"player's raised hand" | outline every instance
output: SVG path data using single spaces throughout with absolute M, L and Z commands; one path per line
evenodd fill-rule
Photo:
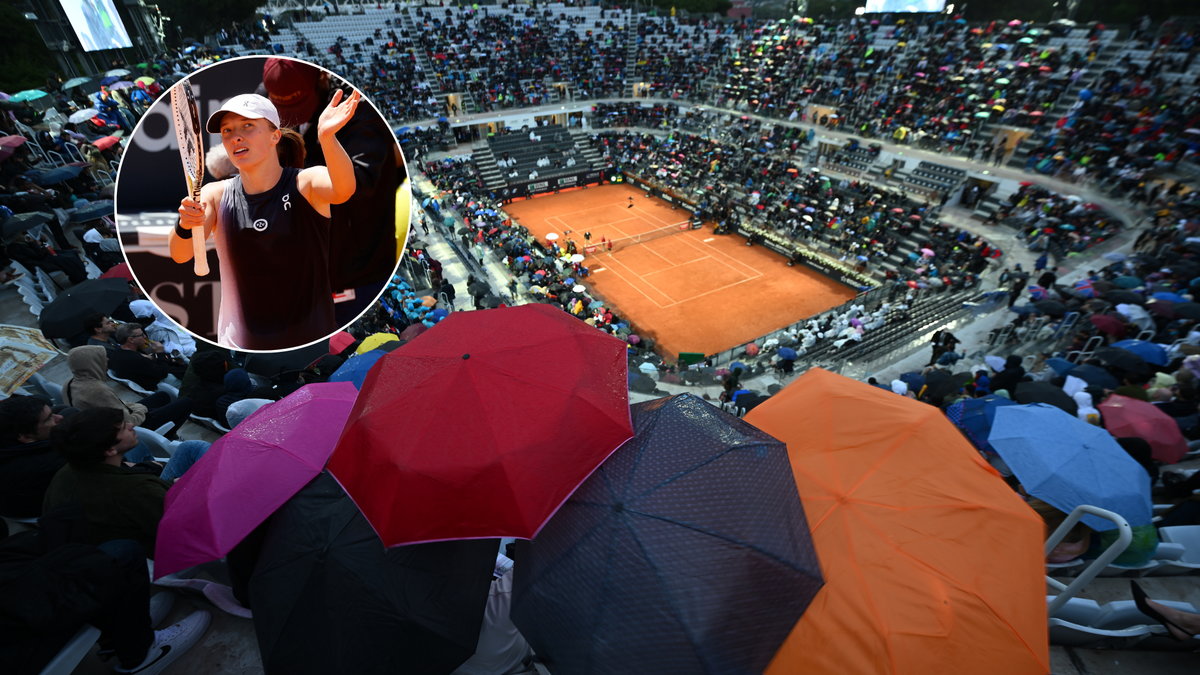
M 318 137 L 326 137 L 334 135 L 339 130 L 353 117 L 360 99 L 360 93 L 356 90 L 347 98 L 341 89 L 337 89 L 325 110 L 321 113 L 318 123 Z

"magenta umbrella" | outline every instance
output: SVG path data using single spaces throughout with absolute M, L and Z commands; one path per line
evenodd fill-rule
M 1151 403 L 1115 394 L 1097 406 L 1102 416 L 1104 427 L 1115 437 L 1139 437 L 1148 442 L 1155 460 L 1168 464 L 1178 463 L 1188 451 L 1188 445 L 1177 424 L 1172 418 Z
M 334 448 L 357 395 L 357 389 L 349 382 L 309 384 L 283 399 L 259 409 L 214 444 L 168 491 L 155 545 L 155 578 L 225 556 L 230 550 L 322 471 Z

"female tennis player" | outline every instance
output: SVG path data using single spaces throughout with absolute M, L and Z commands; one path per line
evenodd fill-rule
M 345 98 L 339 90 L 318 119 L 318 137 L 327 165 L 303 169 L 304 147 L 302 137 L 294 130 L 280 127 L 278 112 L 269 99 L 255 94 L 236 95 L 208 118 L 207 132 L 220 134 L 222 146 L 239 175 L 202 186 L 199 201 L 185 196 L 179 207 L 180 222 L 170 238 L 170 254 L 176 263 L 188 263 L 193 257 L 193 236 L 214 237 L 221 273 L 221 302 L 217 327 L 218 345 L 236 349 L 269 350 L 301 346 L 330 334 L 336 329 L 327 262 L 330 206 L 348 201 L 356 189 L 352 162 L 334 135 L 352 118 L 361 97 L 357 91 Z

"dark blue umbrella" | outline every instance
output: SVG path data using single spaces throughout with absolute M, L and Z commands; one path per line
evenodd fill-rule
M 368 372 L 375 363 L 388 352 L 379 349 L 375 349 L 365 353 L 351 357 L 338 368 L 329 378 L 328 382 L 350 382 L 360 390 Z
M 1023 305 L 1016 305 L 1009 308 L 1009 310 L 1019 315 L 1036 314 L 1040 311 L 1037 307 L 1029 304 L 1025 304 Z
M 823 584 L 785 444 L 689 394 L 633 405 L 634 437 L 621 446 L 572 496 L 516 560 L 512 620 L 554 673 L 762 673 Z
M 777 353 L 780 359 L 787 360 L 795 360 L 798 356 L 795 350 L 789 347 L 780 347 Z
M 994 395 L 964 400 L 950 405 L 946 410 L 947 416 L 980 451 L 996 453 L 988 441 L 988 435 L 994 422 L 995 413 L 998 408 L 1017 404 L 1009 399 Z
M 1061 376 L 1066 374 L 1077 366 L 1075 364 L 1063 358 L 1057 357 L 1052 357 L 1046 360 L 1046 365 L 1050 367 L 1055 373 Z
M 70 222 L 80 223 L 101 218 L 105 216 L 114 214 L 114 204 L 112 200 L 99 200 L 87 204 L 74 210 L 70 216 Z
M 910 391 L 917 392 L 923 387 L 926 382 L 924 376 L 917 372 L 910 372 L 899 375 L 899 379 L 907 384 Z
M 79 165 L 69 164 L 63 166 L 34 174 L 31 177 L 32 182 L 40 186 L 47 186 L 61 183 L 76 177 L 82 172 L 85 167 Z
M 1119 380 L 1111 373 L 1103 368 L 1093 365 L 1085 364 L 1073 367 L 1067 374 L 1078 378 L 1084 381 L 1089 385 L 1099 387 L 1105 389 L 1115 389 L 1120 386 Z
M 1135 354 L 1148 363 L 1160 366 L 1167 366 L 1169 359 L 1166 350 L 1161 346 L 1155 343 L 1143 340 L 1123 340 L 1118 342 L 1113 343 L 1111 347 L 1124 350 Z

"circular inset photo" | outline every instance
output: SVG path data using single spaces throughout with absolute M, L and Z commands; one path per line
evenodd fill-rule
M 395 271 L 407 236 L 411 197 L 402 152 L 383 116 L 357 89 L 326 69 L 298 59 L 255 56 L 222 61 L 184 77 L 159 98 L 135 128 L 118 171 L 115 214 L 122 247 L 134 277 L 160 311 L 200 339 L 241 351 L 276 351 L 300 347 L 324 339 L 352 322 L 376 300 Z

